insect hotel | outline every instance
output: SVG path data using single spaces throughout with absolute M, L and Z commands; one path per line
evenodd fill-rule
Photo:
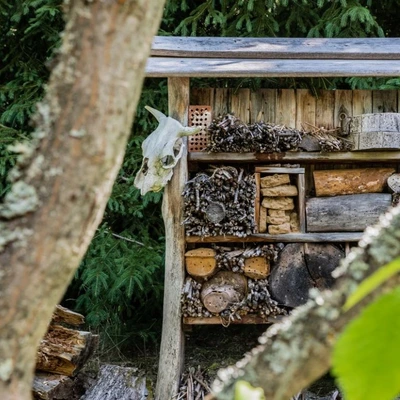
M 330 288 L 335 281 L 331 273 L 353 245 L 361 239 L 363 230 L 378 220 L 379 215 L 398 202 L 400 183 L 398 161 L 400 157 L 400 119 L 398 91 L 322 90 L 313 96 L 308 89 L 264 89 L 190 88 L 190 78 L 309 77 L 400 76 L 400 39 L 282 39 L 156 37 L 147 67 L 147 77 L 168 77 L 169 117 L 156 110 L 149 109 L 160 122 L 156 138 L 149 136 L 143 146 L 145 159 L 136 183 L 144 191 L 160 189 L 164 184 L 163 215 L 166 231 L 164 318 L 156 399 L 169 399 L 176 393 L 184 354 L 183 326 L 207 324 L 268 324 L 276 321 L 307 300 L 309 288 Z

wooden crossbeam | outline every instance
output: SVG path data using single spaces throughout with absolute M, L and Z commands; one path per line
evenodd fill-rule
M 346 39 L 334 38 L 234 38 L 204 37 L 155 37 L 152 46 L 151 56 L 163 57 L 216 58 L 271 59 L 293 58 L 302 59 L 339 59 L 400 60 L 400 38 L 350 38 Z
M 152 57 L 147 61 L 146 72 L 146 77 L 197 77 L 201 78 L 224 77 L 232 78 L 239 77 L 351 77 L 355 76 L 362 77 L 371 77 L 400 76 L 400 60 L 347 60 L 333 59 L 335 60 L 313 59 L 247 59 L 209 58 L 196 58 Z

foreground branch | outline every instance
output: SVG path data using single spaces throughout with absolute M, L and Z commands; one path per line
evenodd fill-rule
M 396 207 L 383 216 L 377 226 L 368 228 L 359 244 L 358 248 L 351 252 L 341 265 L 335 272 L 338 279 L 335 286 L 332 290 L 321 292 L 312 289 L 310 299 L 304 306 L 297 309 L 280 323 L 273 326 L 260 337 L 261 344 L 235 366 L 220 371 L 212 388 L 218 400 L 230 400 L 234 398 L 234 387 L 237 380 L 246 380 L 256 387 L 263 387 L 267 400 L 287 400 L 328 371 L 330 367 L 330 355 L 338 335 L 349 321 L 357 315 L 365 306 L 383 293 L 400 284 L 399 274 L 388 281 L 345 314 L 341 309 L 350 293 L 352 293 L 360 282 L 379 268 L 400 256 L 400 208 Z

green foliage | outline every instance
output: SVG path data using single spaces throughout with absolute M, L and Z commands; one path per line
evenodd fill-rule
M 400 287 L 384 295 L 365 309 L 360 316 L 351 322 L 337 341 L 333 355 L 333 371 L 337 378 L 340 385 L 344 392 L 346 400 L 393 400 L 400 392 L 400 368 L 398 363 L 400 356 L 400 339 L 399 335 L 400 327 L 399 311 L 400 307 Z
M 234 400 L 265 400 L 264 392 L 262 388 L 255 388 L 249 383 L 245 381 L 241 380 L 239 380 L 235 385 L 235 395 Z
M 383 283 L 400 271 L 400 258 L 397 258 L 391 262 L 380 268 L 373 274 L 365 279 L 358 287 L 355 292 L 350 295 L 346 302 L 344 306 L 344 311 L 348 310 L 360 301 Z

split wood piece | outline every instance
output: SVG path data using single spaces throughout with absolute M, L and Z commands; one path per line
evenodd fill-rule
M 307 302 L 309 290 L 314 287 L 322 289 L 329 287 L 334 283 L 330 273 L 338 266 L 340 261 L 344 256 L 343 252 L 331 244 L 308 244 L 295 243 L 286 245 L 280 254 L 278 260 L 272 270 L 269 279 L 270 289 L 272 297 L 282 305 L 290 307 L 296 307 Z
M 370 193 L 378 193 L 382 192 L 386 185 L 388 178 L 396 171 L 392 168 L 364 168 L 360 169 L 328 170 L 323 170 L 313 171 L 316 194 L 318 196 L 331 196 L 351 194 Z
M 37 353 L 36 370 L 49 372 L 69 376 L 73 376 L 87 361 L 92 355 L 98 344 L 98 336 L 88 332 L 72 330 L 59 325 L 51 325 L 45 336 L 41 342 Z
M 197 248 L 189 251 L 185 253 L 185 259 L 186 269 L 188 274 L 196 278 L 207 278 L 213 275 L 217 268 L 217 263 L 215 257 L 217 252 L 213 249 L 207 248 Z
M 204 283 L 200 296 L 205 307 L 211 312 L 217 314 L 228 308 L 232 304 L 237 303 L 243 300 L 247 292 L 247 279 L 242 275 L 228 271 L 223 271 L 218 273 L 208 281 Z
M 261 188 L 268 188 L 273 187 L 290 184 L 290 181 L 289 174 L 273 174 L 275 175 L 265 176 L 260 179 Z
M 261 206 L 260 207 L 259 227 L 259 233 L 263 233 L 267 231 L 267 210 L 265 207 Z
M 296 186 L 294 185 L 282 185 L 274 187 L 270 188 L 266 188 L 260 190 L 263 196 L 276 197 L 293 197 L 298 195 L 298 191 Z
M 395 173 L 388 178 L 387 183 L 389 188 L 391 192 L 396 193 L 400 193 L 400 173 Z
M 74 326 L 78 326 L 84 324 L 85 320 L 84 316 L 80 314 L 70 310 L 60 305 L 57 305 L 53 313 L 51 323 L 63 323 Z
M 264 257 L 252 257 L 245 260 L 244 273 L 247 277 L 254 279 L 265 279 L 269 275 L 270 271 L 270 262 Z
M 84 400 L 112 400 L 116 399 L 121 400 L 141 400 L 147 398 L 148 394 L 146 386 L 146 379 L 140 375 L 136 368 L 124 367 L 113 365 L 102 365 L 100 368 L 97 380 L 91 387 L 84 396 Z
M 74 392 L 73 388 L 75 384 L 71 378 L 64 375 L 53 374 L 43 373 L 36 373 L 34 377 L 32 388 L 32 392 L 34 400 L 69 400 L 73 398 Z
M 362 231 L 368 226 L 375 224 L 378 220 L 379 216 L 387 210 L 392 205 L 392 196 L 389 194 L 357 194 L 332 197 L 319 197 L 307 199 L 306 205 L 307 227 L 308 232 L 355 232 Z
M 294 208 L 294 203 L 293 198 L 287 197 L 264 197 L 263 201 L 262 202 L 262 206 L 268 209 L 285 210 L 293 210 Z

